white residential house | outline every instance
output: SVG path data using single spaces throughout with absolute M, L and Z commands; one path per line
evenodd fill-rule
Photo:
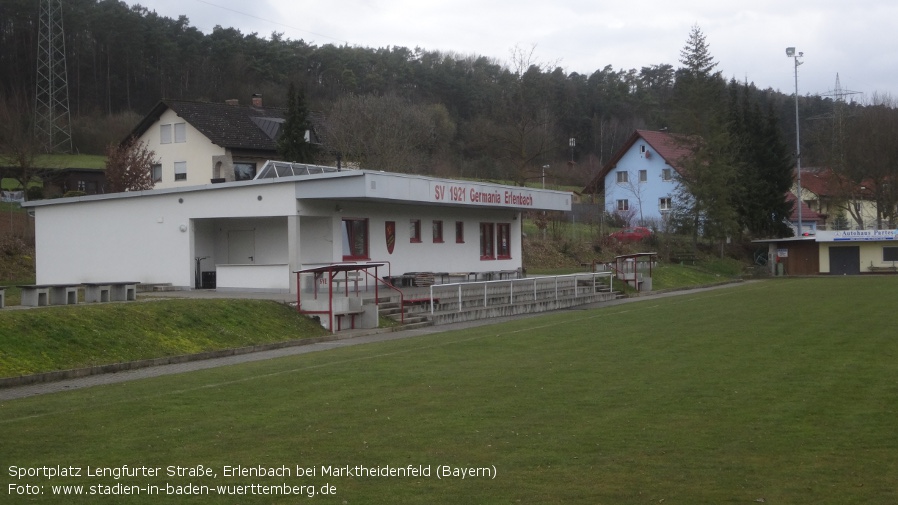
M 643 225 L 658 224 L 665 220 L 675 203 L 678 182 L 676 175 L 682 171 L 682 160 L 691 154 L 686 144 L 675 135 L 659 131 L 636 130 L 589 184 L 584 189 L 584 193 L 604 194 L 606 212 L 620 215 L 631 225 Z
M 128 138 L 135 137 L 155 153 L 158 163 L 152 168 L 156 189 L 185 187 L 211 183 L 251 180 L 267 159 L 278 159 L 276 141 L 285 120 L 286 109 L 281 108 L 263 107 L 261 96 L 254 96 L 251 105 L 242 105 L 236 100 L 218 103 L 163 99 L 157 104 L 132 131 Z M 311 142 L 318 143 L 314 132 L 310 131 L 305 138 Z

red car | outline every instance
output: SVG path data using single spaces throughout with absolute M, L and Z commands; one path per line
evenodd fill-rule
M 649 228 L 643 227 L 633 227 L 620 230 L 609 235 L 612 238 L 622 243 L 629 243 L 641 241 L 651 236 L 652 232 Z

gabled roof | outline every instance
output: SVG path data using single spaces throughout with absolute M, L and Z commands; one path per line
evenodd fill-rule
M 874 199 L 874 182 L 869 179 L 863 181 L 859 184 L 854 183 L 830 169 L 807 168 L 801 170 L 801 181 L 802 189 L 811 192 L 819 198 L 833 197 L 839 199 L 850 195 L 854 198 Z
M 603 167 L 595 177 L 584 189 L 583 193 L 597 193 L 604 185 L 604 179 L 610 171 L 614 169 L 625 154 L 641 139 L 645 142 L 669 165 L 681 175 L 683 171 L 683 161 L 692 155 L 691 146 L 695 144 L 687 136 L 660 131 L 642 130 L 636 129 L 624 144 Z
M 282 108 L 258 107 L 247 105 L 232 105 L 225 103 L 217 103 L 162 99 L 143 119 L 128 136 L 139 137 L 155 124 L 166 110 L 170 109 L 205 136 L 213 143 L 224 148 L 245 150 L 277 152 L 276 140 L 279 129 L 285 118 L 286 110 Z
M 801 170 L 801 181 L 802 189 L 813 193 L 819 197 L 825 197 L 833 195 L 836 189 L 832 180 L 833 175 L 831 170 L 820 170 L 807 168 Z
M 819 213 L 813 210 L 803 201 L 800 203 L 801 207 L 801 218 L 802 222 L 815 221 L 819 223 L 823 221 Z M 791 222 L 798 222 L 798 209 L 795 203 L 797 199 L 794 193 L 790 191 L 786 193 L 786 201 L 792 204 L 792 212 L 790 218 Z
M 676 134 L 660 131 L 636 130 L 635 134 L 644 139 L 665 161 L 669 165 L 679 172 L 682 172 L 684 160 L 692 156 L 695 143 L 684 135 Z

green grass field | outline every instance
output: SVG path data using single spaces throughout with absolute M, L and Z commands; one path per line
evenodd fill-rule
M 893 317 L 897 277 L 778 279 L 591 310 L 574 310 L 460 331 L 323 352 L 0 403 L 1 491 L 4 503 L 323 503 L 346 504 L 460 503 L 705 504 L 738 503 L 817 504 L 889 504 L 898 502 L 898 345 Z M 245 495 L 53 496 L 53 486 L 84 486 L 84 492 L 159 486 L 161 491 L 206 491 L 196 486 L 283 485 L 313 486 L 317 496 Z M 430 476 L 322 476 L 323 469 L 360 466 L 429 469 Z M 289 468 L 287 477 L 225 477 L 226 466 Z M 443 467 L 485 469 L 473 477 L 436 477 Z M 125 466 L 158 468 L 159 476 L 114 476 Z M 80 467 L 81 477 L 47 477 L 45 468 Z M 178 476 L 177 466 L 187 473 L 210 469 L 218 477 Z M 315 476 L 296 477 L 296 467 L 315 469 Z
M 187 354 L 261 344 L 274 343 L 326 335 L 328 331 L 284 304 L 257 300 L 209 299 L 189 300 L 173 299 L 124 304 L 117 303 L 48 307 L 37 310 L 6 310 L 0 313 L 0 377 L 6 377 Z

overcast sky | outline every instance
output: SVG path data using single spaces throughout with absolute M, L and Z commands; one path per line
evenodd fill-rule
M 898 96 L 898 3 L 893 0 L 755 0 L 750 2 L 726 0 L 644 0 L 639 2 L 591 0 L 217 0 L 125 0 L 130 5 L 138 3 L 166 17 L 188 16 L 191 25 L 208 34 L 216 25 L 238 28 L 243 34 L 256 33 L 267 38 L 273 31 L 317 45 L 331 44 L 370 47 L 400 46 L 487 56 L 507 62 L 513 48 L 535 49 L 535 59 L 542 63 L 556 63 L 567 71 L 589 74 L 610 64 L 617 71 L 664 63 L 679 67 L 679 55 L 693 25 L 699 25 L 724 76 L 791 94 L 795 88 L 793 59 L 786 56 L 785 47 L 792 46 L 804 53 L 798 76 L 799 95 L 833 93 L 838 72 L 842 90 L 861 92 L 853 97 L 863 101 L 876 92 Z

